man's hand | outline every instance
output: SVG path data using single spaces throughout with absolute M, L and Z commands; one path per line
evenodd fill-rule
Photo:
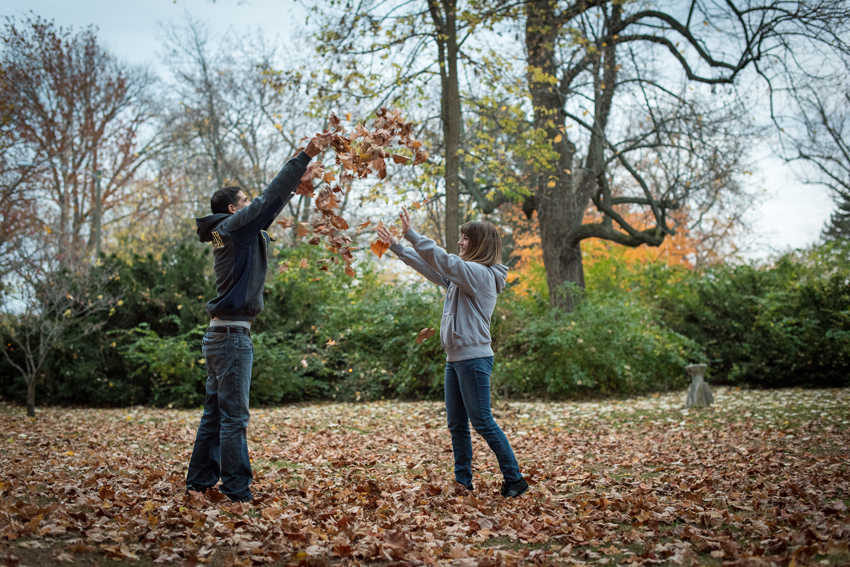
M 327 133 L 316 134 L 309 142 L 303 151 L 311 158 L 315 157 L 317 155 L 330 145 L 334 135 L 335 134 L 329 132 Z

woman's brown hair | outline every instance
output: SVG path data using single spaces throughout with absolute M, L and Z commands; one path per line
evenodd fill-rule
M 461 234 L 465 235 L 469 241 L 465 253 L 460 257 L 465 261 L 469 261 L 478 263 L 488 266 L 492 266 L 501 263 L 502 248 L 500 235 L 497 228 L 491 223 L 484 221 L 475 221 L 465 223 L 461 228 Z

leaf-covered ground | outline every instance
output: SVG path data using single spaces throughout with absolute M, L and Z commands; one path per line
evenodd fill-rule
M 361 404 L 307 405 L 252 410 L 249 445 L 255 471 L 254 504 L 233 504 L 216 491 L 200 497 L 183 494 L 185 473 L 200 412 L 137 408 L 126 410 L 45 409 L 29 420 L 20 408 L 0 405 L 0 556 L 8 565 L 151 563 L 232 565 L 273 564 L 476 565 L 552 564 L 643 565 L 837 565 L 850 563 L 850 472 L 850 390 L 717 391 L 714 409 L 683 411 L 684 392 L 615 402 L 567 403 L 496 402 L 495 415 L 511 441 L 533 491 L 519 499 L 505 500 L 498 493 L 501 479 L 494 458 L 480 439 L 475 439 L 475 492 L 467 493 L 454 488 L 450 444 L 442 404 L 385 402 Z

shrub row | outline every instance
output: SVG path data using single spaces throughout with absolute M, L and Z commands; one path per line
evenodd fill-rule
M 545 290 L 519 298 L 509 287 L 500 299 L 492 323 L 496 361 L 492 383 L 497 394 L 559 398 L 592 395 L 629 395 L 685 386 L 684 366 L 691 362 L 709 362 L 712 381 L 763 387 L 850 385 L 850 278 L 846 244 L 833 243 L 807 251 L 787 255 L 768 266 L 720 266 L 698 272 L 656 264 L 631 268 L 623 264 L 591 266 L 588 270 L 588 291 L 576 311 L 564 315 L 549 308 Z M 253 328 L 255 355 L 252 383 L 252 403 L 269 404 L 325 399 L 364 400 L 384 397 L 441 398 L 444 357 L 437 336 L 417 345 L 416 334 L 424 327 L 438 327 L 443 300 L 440 290 L 412 276 L 395 283 L 369 258 L 358 263 L 358 278 L 318 271 L 318 248 L 277 249 L 275 258 L 295 266 L 306 257 L 311 267 L 268 276 L 264 311 Z M 205 370 L 200 341 L 207 322 L 203 304 L 214 292 L 209 249 L 186 244 L 165 257 L 111 258 L 124 293 L 122 302 L 103 328 L 82 338 L 73 327 L 54 352 L 37 387 L 37 403 L 115 406 L 138 404 L 197 406 L 203 402 Z M 26 391 L 23 381 L 3 357 L 0 361 L 0 396 L 22 401 Z

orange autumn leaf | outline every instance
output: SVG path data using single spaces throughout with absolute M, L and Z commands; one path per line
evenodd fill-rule
M 300 262 L 300 266 L 303 270 L 304 269 L 308 268 L 309 264 L 306 258 L 302 258 L 302 259 Z
M 397 154 L 393 154 L 392 157 L 393 162 L 400 165 L 405 165 L 409 162 L 409 158 Z
M 283 273 L 287 271 L 289 267 L 289 263 L 287 262 L 281 262 L 278 268 L 278 272 L 282 274 Z
M 371 221 L 367 220 L 359 225 L 359 229 L 361 230 L 366 228 L 367 227 L 371 224 Z
M 436 332 L 434 328 L 427 327 L 423 329 L 419 332 L 416 340 L 417 344 L 420 344 L 429 338 L 435 335 Z
M 416 208 L 417 209 L 421 209 L 423 203 L 414 201 L 413 203 L 412 201 L 412 206 Z
M 284 229 L 292 227 L 293 223 L 294 223 L 294 219 L 289 217 L 286 217 L 276 222 L 278 223 L 277 224 L 283 227 Z
M 346 264 L 345 269 L 346 276 L 347 275 L 351 277 L 355 277 L 356 273 L 350 265 L 351 264 Z
M 380 259 L 385 252 L 389 249 L 389 244 L 379 239 L 371 244 L 371 248 L 372 252 L 376 254 Z

